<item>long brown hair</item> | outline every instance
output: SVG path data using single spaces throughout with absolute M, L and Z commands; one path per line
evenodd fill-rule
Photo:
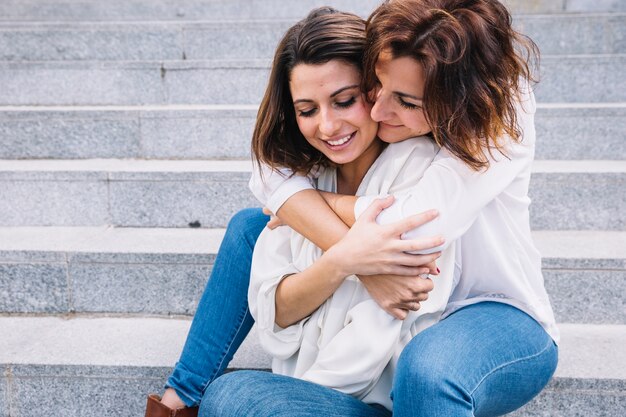
M 367 52 L 364 63 L 364 87 L 369 91 L 376 86 L 375 65 L 381 52 L 390 51 L 393 58 L 412 57 L 423 65 L 426 80 L 423 101 L 424 112 L 435 142 L 447 149 L 475 170 L 488 167 L 487 155 L 495 149 L 504 154 L 504 135 L 515 141 L 521 141 L 521 133 L 517 122 L 516 107 L 522 80 L 534 81 L 531 70 L 532 64 L 538 62 L 538 50 L 533 41 L 513 29 L 511 14 L 498 0 L 392 0 L 384 3 L 375 10 L 367 22 Z
M 304 19 L 297 23 L 288 30 L 280 42 L 276 50 L 267 87 L 258 112 L 252 139 L 252 151 L 257 162 L 266 164 L 272 167 L 288 167 L 294 172 L 308 173 L 316 164 L 325 165 L 329 162 L 326 157 L 308 143 L 298 128 L 289 83 L 292 70 L 298 64 L 319 65 L 338 59 L 354 66 L 361 74 L 366 42 L 365 31 L 365 21 L 356 15 L 341 12 L 329 7 L 315 9 Z

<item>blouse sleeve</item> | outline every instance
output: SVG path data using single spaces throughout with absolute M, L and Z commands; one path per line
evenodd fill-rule
M 258 164 L 253 164 L 253 169 L 251 178 L 249 182 L 249 187 L 252 193 L 262 205 L 268 208 L 271 212 L 275 214 L 289 197 L 300 191 L 307 189 L 313 189 L 312 181 L 309 177 L 301 175 L 292 175 L 292 171 L 286 168 L 275 170 L 266 165 L 262 164 L 260 170 Z
M 292 262 L 290 240 L 291 228 L 284 226 L 272 230 L 265 228 L 256 242 L 251 265 L 251 279 L 248 294 L 248 301 L 251 314 L 255 319 L 261 344 L 264 349 L 274 357 L 284 360 L 290 357 L 299 350 L 303 334 L 303 329 L 308 317 L 286 328 L 281 328 L 275 323 L 276 309 L 276 290 L 279 284 L 285 277 L 300 272 Z
M 437 209 L 440 214 L 436 219 L 406 233 L 403 237 L 409 239 L 425 236 L 443 235 L 446 240 L 444 245 L 431 251 L 441 250 L 465 232 L 472 224 L 481 210 L 514 183 L 518 182 L 520 192 L 510 197 L 528 200 L 527 188 L 530 177 L 530 169 L 534 156 L 535 133 L 534 124 L 535 101 L 530 91 L 518 105 L 518 122 L 522 132 L 522 139 L 519 143 L 505 139 L 504 155 L 495 149 L 488 157 L 490 165 L 487 170 L 475 171 L 444 148 L 441 149 L 417 185 L 405 193 L 395 195 L 396 200 L 392 206 L 382 212 L 376 220 L 381 224 L 387 224 L 430 209 Z M 363 196 L 358 199 L 355 208 L 355 217 L 358 218 L 363 212 L 378 196 Z

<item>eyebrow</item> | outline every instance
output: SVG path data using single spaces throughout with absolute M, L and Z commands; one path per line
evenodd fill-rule
M 346 86 L 339 89 L 334 92 L 330 95 L 331 98 L 336 96 L 347 90 L 352 89 L 359 87 L 359 85 L 358 84 L 354 84 L 352 85 Z M 294 105 L 298 103 L 305 102 L 313 102 L 313 100 L 307 99 L 300 99 L 293 102 Z
M 396 91 L 393 92 L 393 93 L 403 98 L 408 98 L 413 99 L 419 101 L 423 101 L 423 99 L 409 94 Z

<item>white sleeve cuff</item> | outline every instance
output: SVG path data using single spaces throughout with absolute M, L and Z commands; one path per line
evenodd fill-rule
M 299 192 L 308 189 L 315 189 L 307 177 L 296 175 L 286 179 L 271 193 L 265 205 L 275 215 L 282 206 L 290 197 Z
M 249 188 L 253 194 L 261 204 L 269 209 L 272 213 L 276 214 L 285 201 L 297 192 L 307 189 L 312 189 L 314 188 L 309 178 L 301 175 L 293 175 L 289 169 L 284 168 L 277 170 L 272 170 L 269 166 L 262 164 L 260 172 L 257 164 L 253 162 L 253 169 L 249 184 Z

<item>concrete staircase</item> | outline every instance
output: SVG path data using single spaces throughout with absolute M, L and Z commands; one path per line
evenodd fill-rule
M 102 2 L 71 0 L 3 0 L 0 4 L 0 302 L 0 417 L 79 416 L 142 416 L 146 392 L 158 391 L 178 357 L 194 310 L 205 284 L 228 218 L 239 208 L 257 205 L 245 186 L 250 173 L 249 139 L 275 45 L 284 30 L 312 7 L 326 3 L 367 16 L 379 0 L 292 1 L 284 0 L 113 0 Z M 540 44 L 542 81 L 537 88 L 537 154 L 531 186 L 533 235 L 544 256 L 544 275 L 563 336 L 557 375 L 542 394 L 514 416 L 626 416 L 626 42 L 626 2 L 618 0 L 508 0 L 518 26 Z M 230 367 L 268 369 L 269 360 L 250 335 Z

